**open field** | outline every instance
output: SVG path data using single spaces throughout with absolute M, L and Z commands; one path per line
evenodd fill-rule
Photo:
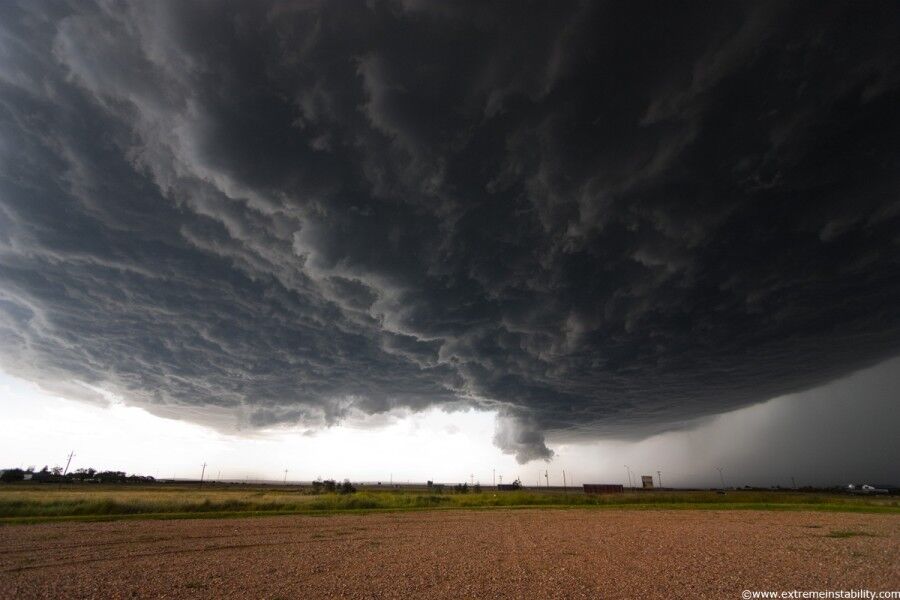
M 323 513 L 347 511 L 482 508 L 498 507 L 563 506 L 597 507 L 792 510 L 900 513 L 900 500 L 896 497 L 866 497 L 832 494 L 777 492 L 733 491 L 723 495 L 713 492 L 675 491 L 640 492 L 595 496 L 576 491 L 564 492 L 540 491 L 494 492 L 459 494 L 448 492 L 440 494 L 419 490 L 364 490 L 351 494 L 314 494 L 310 489 L 293 486 L 206 485 L 202 489 L 195 485 L 46 485 L 8 485 L 0 487 L 0 523 L 13 523 L 85 519 L 156 518 L 246 516 L 257 514 Z
M 509 510 L 497 509 L 270 517 L 253 519 L 151 520 L 98 523 L 52 523 L 0 529 L 0 597 L 19 598 L 117 597 L 288 598 L 303 597 L 424 598 L 476 597 L 483 598 L 739 598 L 742 590 L 900 589 L 900 519 L 896 515 L 759 511 Z

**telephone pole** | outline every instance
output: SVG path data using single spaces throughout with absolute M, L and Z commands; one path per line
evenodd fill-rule
M 661 471 L 658 470 L 657 472 L 658 478 L 659 486 L 662 490 L 663 485 L 662 484 L 661 475 Z
M 288 470 L 289 469 L 285 469 L 284 472 L 284 480 L 283 482 L 286 486 L 286 481 Z
M 725 481 L 723 473 L 723 468 L 721 467 L 717 467 L 720 477 L 722 489 L 724 491 L 726 487 Z
M 629 466 L 628 465 L 624 465 L 627 471 L 627 473 L 629 488 L 633 491 L 634 487 L 633 487 L 631 471 Z
M 567 493 L 567 489 L 566 474 L 565 470 L 562 470 L 562 472 L 564 483 L 564 493 Z
M 207 463 L 205 461 L 202 465 L 202 468 L 200 482 L 200 487 L 202 487 L 202 485 L 205 473 L 205 468 L 207 467 Z
M 549 491 L 549 479 L 548 470 L 545 470 L 545 474 L 546 486 Z
M 72 459 L 75 454 L 73 449 L 68 456 L 67 464 L 63 473 L 64 478 L 67 473 Z

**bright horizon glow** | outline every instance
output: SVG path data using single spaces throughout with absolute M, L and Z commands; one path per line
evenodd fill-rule
M 551 443 L 556 455 L 548 464 L 537 460 L 522 466 L 492 445 L 495 413 L 471 410 L 448 413 L 435 408 L 391 420 L 377 427 L 344 424 L 309 434 L 299 428 L 279 427 L 228 435 L 198 424 L 160 417 L 116 401 L 105 407 L 50 395 L 31 383 L 0 372 L 0 391 L 4 399 L 4 418 L 0 427 L 0 467 L 63 466 L 70 450 L 76 453 L 70 468 L 93 467 L 168 478 L 199 479 L 202 463 L 207 462 L 207 479 L 282 481 L 286 468 L 288 481 L 310 481 L 316 477 L 402 483 L 431 481 L 451 483 L 475 480 L 487 486 L 495 473 L 508 483 L 519 476 L 525 485 L 544 484 L 543 470 L 550 471 L 550 485 L 562 485 L 563 469 L 569 486 L 589 482 L 626 483 L 626 463 L 636 477 L 662 472 L 665 486 L 710 487 L 718 485 L 717 466 L 723 465 L 727 485 L 790 485 L 833 484 L 862 480 L 896 483 L 897 473 L 846 458 L 844 451 L 830 441 L 838 435 L 852 435 L 874 455 L 897 452 L 890 429 L 896 415 L 883 415 L 884 406 L 894 406 L 892 392 L 900 378 L 898 358 L 817 389 L 779 398 L 711 418 L 690 429 L 674 431 L 635 441 L 599 441 L 592 443 Z M 797 438 L 817 413 L 821 420 L 819 437 L 808 439 Z M 867 406 L 858 396 L 860 389 L 867 389 L 873 403 Z M 789 465 L 774 457 L 800 453 Z

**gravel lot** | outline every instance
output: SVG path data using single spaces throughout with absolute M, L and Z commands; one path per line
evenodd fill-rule
M 900 516 L 867 514 L 728 511 L 648 511 L 568 509 L 412 512 L 362 515 L 302 516 L 238 519 L 71 523 L 0 527 L 0 598 L 250 597 L 255 598 L 338 597 L 365 598 L 676 598 L 739 598 L 742 590 L 900 589 Z M 829 537 L 845 531 L 867 534 Z

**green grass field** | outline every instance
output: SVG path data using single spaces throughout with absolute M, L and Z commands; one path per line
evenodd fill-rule
M 426 509 L 471 509 L 541 507 L 627 508 L 634 509 L 746 509 L 900 513 L 900 501 L 895 497 L 860 497 L 834 494 L 752 491 L 730 491 L 726 494 L 697 491 L 660 491 L 602 495 L 585 495 L 579 490 L 566 493 L 537 491 L 497 492 L 492 490 L 466 494 L 446 493 L 438 494 L 420 490 L 365 490 L 346 495 L 313 493 L 308 489 L 295 486 L 260 486 L 212 484 L 199 489 L 196 485 L 43 485 L 13 484 L 0 486 L 0 523 L 20 523 L 65 520 L 99 520 L 129 518 L 168 518 L 242 516 L 282 514 L 328 514 L 345 511 L 407 510 Z

